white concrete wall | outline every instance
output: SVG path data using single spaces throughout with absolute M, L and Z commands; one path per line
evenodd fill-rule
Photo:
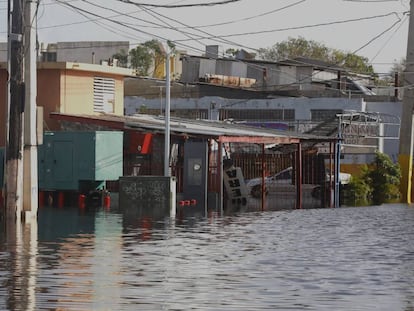
M 311 109 L 325 109 L 329 110 L 336 109 L 344 110 L 365 111 L 366 105 L 362 99 L 334 98 L 287 98 L 265 99 L 253 99 L 249 100 L 231 99 L 227 99 L 219 97 L 205 97 L 198 99 L 193 98 L 189 99 L 178 98 L 180 99 L 171 99 L 171 109 L 209 109 L 212 102 L 216 102 L 216 109 L 224 108 L 243 109 L 295 109 L 296 120 L 311 121 Z M 124 98 L 125 115 L 130 115 L 135 113 L 136 109 L 143 105 L 151 109 L 159 109 L 160 105 L 159 99 L 147 99 L 136 96 L 128 96 Z
M 227 99 L 219 97 L 206 97 L 198 99 L 171 99 L 171 110 L 186 109 L 208 109 L 211 116 L 210 109 L 211 103 L 215 103 L 216 109 L 224 108 L 243 109 L 295 109 L 295 116 L 297 121 L 311 121 L 311 109 L 324 109 L 328 110 L 337 109 L 345 111 L 368 112 L 378 112 L 391 115 L 397 118 L 401 116 L 402 102 L 366 102 L 362 99 L 336 98 L 287 98 L 265 99 L 239 100 L 241 99 Z M 159 99 L 153 99 L 151 100 L 140 97 L 125 97 L 124 101 L 125 115 L 131 115 L 137 112 L 142 104 L 148 108 L 155 109 L 160 109 L 160 103 Z M 398 159 L 399 143 L 399 139 L 383 139 L 383 152 L 387 154 L 395 161 Z M 364 163 L 370 162 L 373 156 L 353 155 L 353 161 Z M 399 128 L 394 126 L 384 129 L 388 134 L 397 137 L 399 133 Z M 376 151 L 372 148 L 372 152 Z
M 400 119 L 402 111 L 402 102 L 367 102 L 366 108 L 367 112 L 377 112 L 390 115 Z M 394 162 L 398 162 L 399 144 L 399 139 L 383 139 L 383 152 L 389 155 Z M 384 130 L 386 135 L 389 136 L 393 135 L 399 138 L 399 127 L 388 125 L 384 125 L 385 129 Z
M 84 63 L 91 63 L 100 64 L 101 61 L 108 60 L 115 54 L 119 52 L 123 49 L 127 54 L 129 51 L 129 42 L 106 41 L 101 41 L 97 42 L 57 42 L 57 61 L 75 62 Z
M 7 42 L 0 42 L 0 62 L 7 62 L 7 56 L 8 46 Z

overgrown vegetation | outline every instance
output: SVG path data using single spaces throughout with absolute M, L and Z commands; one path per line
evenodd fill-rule
M 362 169 L 361 174 L 358 178 L 353 176 L 350 182 L 347 186 L 345 197 L 352 202 L 357 203 L 357 205 L 365 205 L 369 202 L 376 205 L 392 201 L 398 200 L 400 196 L 399 188 L 401 176 L 401 171 L 398 163 L 393 163 L 389 156 L 383 153 L 377 152 L 374 161 L 369 165 L 365 165 Z
M 374 74 L 374 69 L 369 63 L 369 59 L 365 57 L 357 55 L 351 52 L 347 52 L 327 47 L 322 43 L 311 40 L 306 40 L 304 37 L 294 38 L 289 37 L 288 40 L 276 43 L 271 48 L 262 48 L 258 50 L 258 54 L 261 59 L 271 61 L 278 61 L 300 57 L 312 58 L 315 59 L 322 60 L 333 65 L 342 66 L 357 73 Z
M 124 67 L 128 67 L 128 56 L 130 59 L 130 68 L 136 69 L 137 75 L 144 76 L 155 76 L 160 75 L 160 70 L 161 72 L 164 65 L 165 57 L 166 53 L 162 44 L 162 43 L 156 40 L 151 40 L 143 43 L 132 49 L 128 53 L 124 50 L 121 50 L 120 52 L 113 55 L 113 58 L 117 58 L 119 62 L 119 66 Z M 172 42 L 168 41 L 167 44 L 171 52 L 175 53 L 175 46 Z M 150 68 L 152 68 L 153 72 L 149 72 Z

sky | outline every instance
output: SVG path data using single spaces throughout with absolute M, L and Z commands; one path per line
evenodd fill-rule
M 201 55 L 205 50 L 205 45 L 218 45 L 222 56 L 228 48 L 243 49 L 253 53 L 262 48 L 270 48 L 275 44 L 289 39 L 301 37 L 321 43 L 328 47 L 354 53 L 367 58 L 378 74 L 388 73 L 393 63 L 398 62 L 406 56 L 410 4 L 410 0 L 40 0 L 37 14 L 38 42 L 51 43 L 73 41 L 129 41 L 131 47 L 149 40 L 156 39 L 162 42 L 173 41 L 179 50 L 183 50 L 192 55 Z M 0 42 L 7 42 L 7 0 L 0 0 Z

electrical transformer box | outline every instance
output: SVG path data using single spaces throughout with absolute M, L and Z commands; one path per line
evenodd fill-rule
M 81 131 L 77 132 L 58 131 L 54 132 L 45 132 L 43 144 L 38 149 L 38 161 L 39 189 L 44 190 L 79 190 L 81 183 L 85 183 L 101 182 L 113 180 L 118 180 L 123 173 L 123 133 L 118 131 L 95 131 L 87 132 Z

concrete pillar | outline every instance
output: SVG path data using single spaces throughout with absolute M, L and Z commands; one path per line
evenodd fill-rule
M 399 159 L 399 163 L 402 171 L 402 175 L 400 187 L 402 198 L 402 202 L 407 203 L 411 203 L 412 174 L 413 150 L 413 119 L 414 97 L 414 91 L 413 87 L 414 83 L 414 0 L 410 0 L 410 18 L 408 36 L 407 52 L 406 61 L 406 66 L 404 74 L 404 86 L 408 86 L 404 91 L 401 124 L 400 131 Z

